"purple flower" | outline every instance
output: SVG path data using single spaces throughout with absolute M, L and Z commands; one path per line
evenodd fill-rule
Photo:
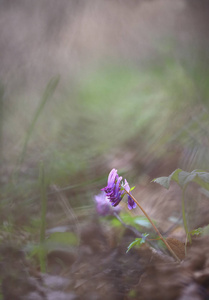
M 112 189 L 108 194 L 107 192 L 107 196 L 110 201 L 112 206 L 114 206 L 114 207 L 118 205 L 122 199 L 121 197 L 120 184 L 122 177 L 119 177 L 114 185 Z
M 110 173 L 109 174 L 108 179 L 108 183 L 106 187 L 101 190 L 105 191 L 107 193 L 111 193 L 114 188 L 115 184 L 115 181 L 116 183 L 118 177 L 119 177 L 117 173 L 117 170 L 116 169 L 112 169 Z
M 103 216 L 112 215 L 115 211 L 115 213 L 119 213 L 121 209 L 120 208 L 119 206 L 113 208 L 108 200 L 108 199 L 105 192 L 103 190 L 102 192 L 94 197 L 96 206 L 97 213 L 101 216 Z
M 119 177 L 116 169 L 112 169 L 110 173 L 109 173 L 107 186 L 101 190 L 104 191 L 105 191 L 107 197 L 110 201 L 111 205 L 115 207 L 116 206 L 120 203 L 124 194 L 124 190 L 122 189 L 121 188 L 121 183 L 122 177 Z
M 125 178 L 125 182 L 123 185 L 122 181 L 122 177 L 119 177 L 116 169 L 112 169 L 110 173 L 109 173 L 107 185 L 106 187 L 102 189 L 106 194 L 107 199 L 108 199 L 113 207 L 116 207 L 120 202 L 124 196 L 125 194 L 125 190 L 129 192 L 130 192 L 130 188 L 128 183 Z M 135 208 L 136 206 L 136 204 L 128 194 L 128 208 L 131 209 Z
M 136 208 L 137 205 L 136 204 L 130 196 L 128 194 L 128 206 L 129 210 Z M 123 187 L 125 187 L 123 188 L 131 194 L 130 189 L 130 187 L 126 179 L 125 178 L 125 183 Z

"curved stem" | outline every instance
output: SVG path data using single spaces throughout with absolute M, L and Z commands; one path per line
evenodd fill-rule
M 114 215 L 124 227 L 132 231 L 137 237 L 142 238 L 143 236 L 137 229 L 132 226 L 128 225 L 125 223 L 123 221 L 120 217 L 116 212 L 113 213 Z M 148 243 L 154 248 L 156 248 L 152 242 L 152 240 L 154 241 L 155 239 L 147 239 Z
M 134 197 L 134 196 L 131 195 L 128 191 L 124 189 L 127 194 L 128 194 L 141 210 L 149 221 L 158 235 L 159 235 L 160 238 L 166 246 L 167 248 L 175 259 L 179 262 L 181 262 L 180 260 L 175 253 L 168 244 L 159 231 L 153 222 L 150 218 L 145 211 Z
M 185 193 L 187 185 L 187 184 L 183 187 L 182 194 L 182 214 L 183 222 L 186 234 L 187 237 L 190 243 L 191 243 L 191 237 L 188 229 L 186 217 L 185 208 Z

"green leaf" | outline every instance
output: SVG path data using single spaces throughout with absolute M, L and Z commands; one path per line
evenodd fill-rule
M 134 187 L 130 188 L 129 193 L 133 190 L 135 189 L 135 185 Z M 125 190 L 126 189 L 122 186 L 121 185 L 121 190 Z M 123 197 L 125 195 L 124 193 Z
M 153 180 L 151 181 L 154 182 L 155 182 L 161 185 L 167 189 L 169 189 L 171 180 L 172 180 L 178 183 L 179 185 L 179 176 L 178 176 L 181 171 L 182 173 L 182 170 L 180 169 L 176 169 L 176 170 L 169 175 L 170 176 L 164 177 L 160 177 Z
M 110 224 L 114 227 L 121 227 L 122 225 L 120 221 L 117 219 L 115 218 L 110 220 Z
M 179 174 L 179 182 L 181 186 L 182 187 L 183 187 L 190 182 L 195 182 L 207 190 L 209 190 L 209 173 L 201 170 L 193 170 L 191 173 L 183 171 L 182 170 Z
M 157 183 L 161 185 L 167 189 L 169 189 L 170 185 L 170 178 L 168 177 L 158 177 L 160 178 L 156 178 L 151 181 Z
M 137 246 L 137 245 L 140 246 L 145 243 L 146 238 L 148 235 L 149 234 L 144 234 L 143 233 L 142 238 L 136 238 L 128 247 L 126 253 L 128 253 L 132 247 Z
M 198 176 L 196 176 L 194 181 L 198 184 L 203 188 L 207 190 L 209 190 L 209 173 L 205 172 L 197 172 L 196 170 L 196 175 Z
M 30 244 L 25 248 L 27 248 L 29 255 L 30 258 L 32 258 L 32 257 L 37 255 L 38 257 L 43 253 L 47 254 L 45 253 L 47 253 L 47 249 L 46 249 L 45 245 L 37 244 Z
M 205 196 L 209 198 L 209 191 L 203 188 L 201 188 L 200 191 L 201 193 L 205 195 Z
M 139 225 L 145 227 L 149 228 L 153 226 L 151 224 L 146 217 L 140 216 L 138 217 L 133 218 L 134 223 Z
M 131 215 L 127 213 L 121 213 L 121 215 L 120 215 L 122 220 L 128 225 L 130 225 L 136 228 L 137 229 L 139 229 L 139 226 L 141 226 L 149 228 L 151 227 L 149 222 L 145 216 L 138 216 L 134 217 Z M 152 220 L 155 224 L 155 220 L 152 219 Z
M 67 246 L 69 245 L 74 246 L 78 244 L 78 240 L 75 234 L 70 232 L 55 232 L 54 234 L 53 232 L 47 240 L 47 244 L 56 244 L 60 245 Z
M 204 236 L 207 235 L 209 235 L 209 225 L 208 225 L 204 227 L 203 230 L 202 236 L 203 234 Z
M 207 235 L 209 234 L 209 225 L 206 226 L 202 228 L 195 229 L 190 232 L 191 235 L 204 235 L 202 236 Z
M 208 190 L 209 190 L 209 173 L 201 170 L 193 170 L 191 173 L 189 172 L 184 171 L 180 169 L 177 169 L 167 177 L 160 177 L 153 180 L 151 181 L 154 182 L 155 182 L 161 185 L 167 189 L 171 186 L 170 185 L 171 180 L 175 181 L 181 188 L 185 187 L 189 182 L 195 182 L 205 189 Z
M 134 222 L 133 218 L 130 214 L 125 212 L 121 212 L 120 215 L 120 219 L 121 217 L 122 221 L 128 225 L 134 226 Z
M 179 175 L 182 171 L 182 169 L 178 169 L 180 168 L 177 169 L 169 175 L 171 181 L 172 180 L 176 182 L 180 185 L 179 179 Z
M 194 235 L 199 235 L 203 233 L 203 228 L 197 228 L 199 229 L 195 229 L 191 231 L 190 230 L 190 234 L 193 236 Z
M 181 224 L 181 218 L 180 220 L 178 216 L 178 218 L 174 216 L 170 216 L 168 219 L 170 222 L 178 224 Z
M 196 176 L 196 174 L 183 171 L 182 170 L 179 174 L 179 183 L 181 187 L 183 187 L 190 182 L 192 182 Z

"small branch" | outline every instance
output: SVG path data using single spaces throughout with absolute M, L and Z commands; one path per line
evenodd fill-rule
M 134 197 L 135 196 L 133 196 L 125 189 L 124 189 L 127 194 L 128 194 L 141 210 L 147 218 L 160 238 L 166 246 L 175 259 L 179 262 L 181 262 L 180 260 L 175 253 L 168 244 L 159 231 L 153 222 L 150 218 L 145 211 Z
M 188 229 L 186 217 L 185 208 L 185 193 L 187 185 L 187 184 L 183 187 L 182 194 L 182 216 L 185 230 L 187 238 L 188 238 L 189 242 L 190 244 L 191 242 L 191 237 Z
M 125 223 L 123 221 L 118 214 L 114 212 L 113 215 L 114 213 L 114 215 L 124 227 L 128 229 L 134 233 L 137 237 L 142 238 L 143 236 L 137 229 L 130 225 L 128 225 Z M 147 241 L 150 245 L 151 246 L 154 248 L 156 248 L 154 244 L 152 243 L 150 239 L 146 239 L 146 243 Z

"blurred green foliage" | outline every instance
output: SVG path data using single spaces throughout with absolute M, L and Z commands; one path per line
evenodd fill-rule
M 17 223 L 24 237 L 19 242 L 24 244 L 30 254 L 38 258 L 42 271 L 46 271 L 46 256 L 49 251 L 58 247 L 74 247 L 79 241 L 74 232 L 56 233 L 45 239 L 45 227 L 79 222 L 73 214 L 88 214 L 92 214 L 94 190 L 99 188 L 101 182 L 105 181 L 108 167 L 107 162 L 114 159 L 115 153 L 123 153 L 122 158 L 130 151 L 135 154 L 132 158 L 149 165 L 159 158 L 169 162 L 171 153 L 178 153 L 180 167 L 189 171 L 190 168 L 201 168 L 209 161 L 208 146 L 208 115 L 206 99 L 209 88 L 206 83 L 209 79 L 206 71 L 201 72 L 201 67 L 192 73 L 187 67 L 179 62 L 167 58 L 143 67 L 133 66 L 111 65 L 101 66 L 82 75 L 72 82 L 66 83 L 58 82 L 56 78 L 52 79 L 44 92 L 37 95 L 17 94 L 15 99 L 1 99 L 1 161 L 7 176 L 2 172 L 0 216 L 2 221 L 9 220 L 9 225 L 1 227 L 3 242 L 5 234 L 12 241 L 14 236 L 18 236 Z M 48 200 L 48 206 L 41 209 L 40 185 L 38 181 L 40 160 L 44 162 L 45 179 L 47 184 L 44 193 Z M 145 218 L 123 214 L 123 220 L 129 225 L 140 230 L 148 226 Z M 121 226 L 120 222 L 114 218 L 111 222 L 112 227 Z M 19 162 L 18 169 L 15 178 L 11 176 Z M 68 207 L 61 207 L 62 195 Z M 180 156 L 177 147 L 181 148 L 182 153 Z M 139 239 L 136 243 L 145 242 Z M 40 226 L 42 230 L 40 235 Z
M 40 160 L 40 156 L 49 162 L 49 173 L 53 179 L 71 174 L 88 167 L 88 160 L 97 155 L 106 153 L 115 147 L 119 147 L 127 139 L 135 138 L 142 131 L 146 130 L 145 140 L 152 142 L 160 138 L 160 144 L 165 143 L 171 133 L 179 129 L 183 122 L 183 113 L 186 112 L 188 105 L 194 104 L 194 87 L 191 80 L 184 70 L 181 65 L 167 61 L 164 65 L 141 70 L 136 68 L 112 66 L 97 70 L 80 79 L 75 86 L 73 95 L 58 93 L 52 98 L 43 112 L 39 122 L 35 128 L 31 143 L 29 143 L 30 151 L 28 155 L 28 160 L 34 160 L 34 155 Z M 20 111 L 8 118 L 17 118 L 16 122 L 23 118 L 22 127 L 26 127 L 23 121 L 27 122 L 29 116 Z M 15 134 L 20 135 L 17 126 Z M 21 127 L 21 133 L 26 131 Z
M 40 101 L 38 95 L 31 95 L 17 94 L 17 99 L 10 99 L 4 103 L 3 130 L 2 138 L 4 147 L 2 151 L 3 161 L 11 170 L 21 155 L 22 163 L 18 179 L 19 185 L 15 186 L 15 192 L 27 198 L 32 186 L 37 190 L 38 165 L 40 160 L 44 161 L 46 176 L 49 184 L 58 184 L 69 187 L 69 183 L 81 185 L 106 175 L 105 159 L 116 151 L 127 151 L 127 145 L 131 144 L 130 149 L 136 152 L 139 159 L 148 154 L 152 157 L 169 157 L 168 146 L 179 145 L 193 149 L 197 144 L 199 149 L 203 149 L 203 134 L 201 124 L 207 125 L 207 110 L 204 116 L 199 119 L 199 123 L 191 121 L 191 117 L 197 116 L 202 108 L 207 109 L 203 102 L 197 97 L 200 86 L 198 86 L 193 73 L 180 62 L 173 59 L 162 59 L 144 67 L 121 65 L 106 65 L 87 72 L 72 82 L 63 84 L 61 79 L 58 87 L 51 94 L 45 105 L 39 109 Z M 22 148 L 28 131 L 30 134 L 27 143 L 27 152 Z M 197 140 L 191 142 L 192 133 L 197 136 Z M 208 85 L 204 84 L 203 95 L 208 96 L 205 90 Z M 196 72 L 200 74 L 198 78 L 202 77 L 201 68 Z M 93 173 L 96 168 L 101 171 Z M 204 81 L 209 80 L 206 75 Z M 134 149 L 131 141 L 134 141 Z

